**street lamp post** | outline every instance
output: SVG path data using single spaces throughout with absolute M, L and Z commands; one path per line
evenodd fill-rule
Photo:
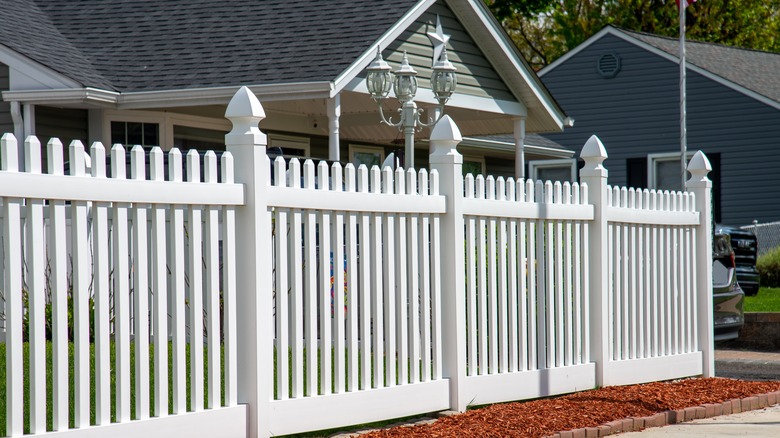
M 434 117 L 430 117 L 427 123 L 421 120 L 423 109 L 418 108 L 414 100 L 417 90 L 417 73 L 408 62 L 408 58 L 405 51 L 400 68 L 392 73 L 389 64 L 382 59 L 381 52 L 378 47 L 376 58 L 367 69 L 366 81 L 368 90 L 372 98 L 378 104 L 381 122 L 393 127 L 397 127 L 404 132 L 405 142 L 405 168 L 414 168 L 414 137 L 415 131 L 434 125 L 443 115 L 444 106 L 451 96 L 457 84 L 457 78 L 456 69 L 448 59 L 445 48 L 442 52 L 440 59 L 436 60 L 432 68 L 431 83 L 432 90 L 438 102 Z M 388 97 L 391 86 L 401 106 L 398 110 L 400 116 L 397 122 L 384 115 L 382 104 L 384 99 Z

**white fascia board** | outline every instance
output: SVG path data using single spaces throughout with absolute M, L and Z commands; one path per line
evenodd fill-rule
M 622 32 L 612 27 L 606 27 L 590 38 L 539 72 L 540 77 L 552 70 L 594 43 L 607 34 L 614 36 L 674 63 L 679 65 L 679 57 L 671 54 L 656 47 Z M 774 100 L 742 86 L 687 61 L 686 69 L 697 73 L 719 84 L 738 92 L 767 105 L 773 108 L 780 110 L 780 102 Z
M 478 19 L 483 28 L 488 31 L 507 61 L 510 62 L 515 72 L 519 74 L 523 80 L 529 87 L 547 112 L 554 119 L 560 130 L 564 128 L 566 116 L 548 93 L 538 87 L 537 80 L 532 77 L 533 73 L 528 69 L 524 61 L 520 59 L 514 44 L 505 34 L 499 23 L 494 19 L 485 5 L 480 1 L 447 0 L 447 3 L 456 14 L 467 14 Z M 469 30 L 467 21 L 461 19 L 461 23 Z
M 376 56 L 377 48 L 383 50 L 393 42 L 418 18 L 434 4 L 438 0 L 420 0 L 414 7 L 410 8 L 404 16 L 390 28 L 366 51 L 351 64 L 334 80 L 332 94 L 336 95 L 348 86 L 354 78 L 368 66 L 373 61 Z
M 101 107 L 115 107 L 120 97 L 119 93 L 87 87 L 88 88 L 21 91 L 2 91 L 3 100 L 11 102 L 15 101 L 24 103 L 44 105 L 49 104 L 80 104 L 84 103 L 91 104 Z
M 459 146 L 514 153 L 516 150 L 515 143 L 467 137 L 463 139 Z M 572 150 L 525 144 L 524 147 L 525 152 L 557 158 L 572 158 L 576 154 Z
M 194 106 L 212 104 L 227 104 L 238 89 L 238 86 L 225 87 L 121 93 L 91 88 L 20 91 L 3 91 L 2 95 L 4 100 L 36 104 L 88 104 L 102 107 L 120 109 L 161 108 L 183 106 Z M 332 88 L 330 82 L 311 82 L 309 83 L 297 83 L 268 85 L 248 86 L 261 101 L 286 100 L 293 100 L 313 98 L 327 98 Z
M 446 104 L 447 107 L 460 108 L 502 114 L 517 116 L 527 116 L 527 109 L 521 102 L 492 99 L 478 96 L 454 93 L 450 100 Z M 438 105 L 438 101 L 430 89 L 419 88 L 414 100 L 414 102 Z M 342 90 L 361 93 L 369 95 L 364 78 L 356 77 Z
M 13 78 L 17 73 L 30 81 L 34 82 L 42 89 L 54 89 L 77 88 L 81 87 L 81 84 L 11 49 L 3 45 L 0 45 L 0 63 L 6 64 L 9 68 L 10 89 L 15 89 L 14 85 L 20 80 Z
M 118 109 L 156 108 L 183 106 L 194 106 L 210 104 L 227 104 L 239 88 L 239 85 L 233 86 L 192 89 L 152 91 L 123 93 L 118 103 Z M 309 82 L 257 85 L 249 85 L 250 90 L 262 101 L 297 100 L 315 98 L 326 98 L 331 96 L 332 83 L 324 81 L 322 82 Z

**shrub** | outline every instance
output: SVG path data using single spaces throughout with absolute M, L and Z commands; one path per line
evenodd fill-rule
M 758 257 L 757 268 L 760 274 L 760 283 L 762 287 L 780 287 L 780 247 L 776 247 L 770 251 Z

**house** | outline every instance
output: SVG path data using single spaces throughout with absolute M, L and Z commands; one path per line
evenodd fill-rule
M 568 119 L 481 0 L 314 1 L 310 0 L 223 1 L 209 0 L 151 1 L 105 0 L 9 0 L 0 9 L 0 63 L 0 131 L 49 138 L 115 143 L 220 149 L 230 125 L 222 116 L 229 99 L 241 85 L 247 85 L 262 100 L 267 116 L 260 127 L 269 134 L 269 147 L 282 147 L 284 154 L 360 163 L 380 163 L 404 141 L 399 129 L 380 124 L 378 107 L 366 91 L 365 70 L 379 49 L 386 60 L 397 69 L 405 51 L 413 68 L 419 72 L 419 89 L 415 101 L 429 116 L 436 103 L 429 82 L 435 44 L 446 44 L 447 54 L 458 71 L 458 85 L 445 110 L 458 124 L 464 136 L 474 139 L 463 146 L 467 167 L 511 176 L 516 153 L 528 160 L 572 157 L 573 152 L 539 139 L 544 145 L 525 142 L 530 134 L 561 131 Z M 428 128 L 417 134 L 415 159 L 418 166 L 426 166 Z M 476 137 L 509 133 L 509 141 L 484 140 Z M 385 101 L 385 114 L 395 114 L 396 105 Z
M 679 44 L 677 39 L 630 31 L 608 26 L 540 72 L 542 80 L 576 124 L 564 132 L 545 136 L 569 148 L 582 144 L 592 134 L 597 134 L 609 150 L 609 158 L 605 161 L 611 184 L 647 188 L 680 188 Z M 687 148 L 689 155 L 700 149 L 706 153 L 712 165 L 714 216 L 716 221 L 736 225 L 780 220 L 780 203 L 773 201 L 780 198 L 780 123 L 780 54 L 770 53 L 689 40 L 686 44 L 687 60 Z

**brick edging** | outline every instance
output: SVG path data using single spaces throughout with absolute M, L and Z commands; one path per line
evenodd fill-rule
M 780 403 L 780 390 L 739 399 L 734 399 L 715 404 L 707 404 L 676 410 L 669 410 L 644 417 L 639 417 L 616 420 L 597 426 L 558 432 L 547 438 L 596 438 L 623 432 L 638 431 L 652 427 L 658 427 L 691 421 L 695 419 L 702 419 L 760 409 Z

